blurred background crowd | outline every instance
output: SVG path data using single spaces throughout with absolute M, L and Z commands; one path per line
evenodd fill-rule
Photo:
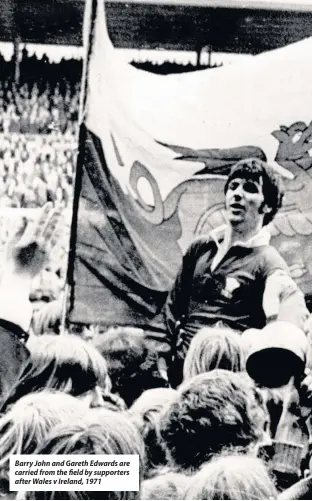
M 1 112 L 0 123 L 0 129 L 1 133 L 6 133 L 11 132 L 25 134 L 49 134 L 54 131 L 57 130 L 66 136 L 71 136 L 75 134 L 78 117 L 79 83 L 73 85 L 65 81 L 62 85 L 46 82 L 41 84 L 26 82 L 21 85 L 13 84 L 13 82 L 8 81 L 0 84 L 0 108 Z
M 38 208 L 48 201 L 65 208 L 69 207 L 72 194 L 72 187 L 77 146 L 74 134 L 66 136 L 57 131 L 48 135 L 30 134 L 22 134 L 15 132 L 1 134 L 0 153 L 0 208 L 8 207 L 21 208 Z
M 0 82 L 0 188 L 1 196 L 0 207 L 9 207 L 32 208 L 40 206 L 48 200 L 64 207 L 68 207 L 71 199 L 74 168 L 76 158 L 81 65 L 81 61 L 73 60 L 50 63 L 46 56 L 39 60 L 36 56 L 29 57 L 24 49 L 18 82 L 12 79 L 12 63 L 2 60 L 5 78 Z
M 77 153 L 78 117 L 82 60 L 72 59 L 53 62 L 45 54 L 40 58 L 35 54 L 30 56 L 24 48 L 19 66 L 18 79 L 13 68 L 13 58 L 8 61 L 0 54 L 0 62 L 2 73 L 0 84 L 0 218 L 1 222 L 0 237 L 0 256 L 2 253 L 9 233 L 19 216 L 31 218 L 31 210 L 40 207 L 47 202 L 52 202 L 55 207 L 63 208 L 65 216 L 64 234 L 60 242 L 58 254 L 35 282 L 31 295 L 32 299 L 49 301 L 58 297 L 63 286 L 66 271 L 69 240 L 70 211 L 72 199 L 75 165 Z M 12 212 L 17 208 L 23 210 Z

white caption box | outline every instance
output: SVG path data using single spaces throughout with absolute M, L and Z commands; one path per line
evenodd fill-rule
M 17 491 L 135 491 L 139 491 L 139 455 L 11 455 L 10 460 L 10 491 Z

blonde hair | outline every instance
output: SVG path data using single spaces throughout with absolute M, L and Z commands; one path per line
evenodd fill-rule
M 169 388 L 155 388 L 144 391 L 141 395 L 133 404 L 129 410 L 131 413 L 141 417 L 141 418 L 146 419 L 146 417 L 149 413 L 153 413 L 160 412 L 166 404 L 170 403 L 177 394 L 176 390 Z
M 137 428 L 125 414 L 112 412 L 102 408 L 88 410 L 84 417 L 80 417 L 76 419 L 54 428 L 44 443 L 39 446 L 35 453 L 38 454 L 92 454 L 96 455 L 117 454 L 117 455 L 138 454 L 140 459 L 140 474 L 143 475 L 144 455 L 144 443 Z M 65 492 L 51 491 L 47 492 L 36 492 L 28 493 L 27 498 L 34 499 L 139 499 L 140 491 L 123 492 L 125 491 L 90 492 L 86 491 L 82 492 L 70 491 Z
M 38 337 L 34 336 L 29 339 L 27 346 L 30 352 L 30 361 L 17 382 L 8 400 L 8 403 L 16 401 L 20 397 L 33 391 L 45 389 L 54 389 L 61 390 L 76 396 L 82 394 L 98 385 L 102 387 L 105 391 L 109 391 L 111 387 L 107 369 L 106 361 L 95 347 L 78 336 L 74 335 L 65 335 L 61 336 L 50 334 L 46 334 Z
M 30 394 L 23 397 L 12 406 L 9 411 L 0 418 L 0 469 L 4 469 L 8 467 L 9 463 L 9 459 L 12 454 L 32 454 L 36 448 L 41 444 L 55 425 L 59 424 L 85 413 L 85 406 L 82 402 L 75 398 L 62 392 L 42 391 L 42 392 Z
M 243 349 L 241 342 L 240 335 L 231 329 L 215 327 L 204 327 L 198 331 L 192 340 L 184 362 L 183 370 L 184 380 L 190 379 L 196 375 L 216 369 L 220 369 L 229 370 L 233 372 L 239 372 L 245 370 L 245 359 Z
M 166 456 L 159 435 L 159 428 L 160 416 L 163 409 L 173 401 L 177 394 L 176 390 L 168 388 L 157 388 L 155 389 L 146 390 L 134 403 L 129 410 L 129 416 L 132 417 L 142 436 L 146 447 L 146 476 L 149 476 L 152 470 L 159 467 L 162 464 L 166 464 Z
M 218 457 L 206 464 L 191 478 L 182 498 L 186 500 L 230 500 L 228 499 L 245 500 L 277 499 L 277 492 L 273 482 L 270 477 L 263 462 L 256 457 L 244 455 L 229 455 Z
M 186 488 L 189 481 L 189 477 L 183 473 L 168 472 L 168 473 L 156 476 L 143 482 L 142 487 L 142 494 L 141 498 L 147 500 L 174 500 L 181 499 L 181 497 Z

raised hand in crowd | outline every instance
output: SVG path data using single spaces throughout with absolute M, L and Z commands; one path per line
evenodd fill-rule
M 52 203 L 47 203 L 42 209 L 38 218 L 31 222 L 23 219 L 22 223 L 16 232 L 8 242 L 5 259 L 6 261 L 5 267 L 6 273 L 10 273 L 26 279 L 32 279 L 41 271 L 58 240 L 61 228 L 60 229 L 61 213 L 57 210 L 52 210 Z
M 40 211 L 39 215 L 34 221 L 30 222 L 23 220 L 22 224 L 8 242 L 4 259 L 3 274 L 0 287 L 0 317 L 19 325 L 24 331 L 28 331 L 32 312 L 32 307 L 29 301 L 29 295 L 33 278 L 40 272 L 57 242 L 61 226 L 61 216 L 60 212 L 53 210 L 51 203 L 47 203 Z

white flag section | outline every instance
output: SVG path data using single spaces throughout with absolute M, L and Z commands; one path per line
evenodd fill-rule
M 152 316 L 158 309 L 177 272 L 183 253 L 193 238 L 224 222 L 223 193 L 224 180 L 231 166 L 241 159 L 255 156 L 265 159 L 283 173 L 287 190 L 283 210 L 272 226 L 273 242 L 289 264 L 292 274 L 306 293 L 312 292 L 312 262 L 309 242 L 312 232 L 312 88 L 312 38 L 252 58 L 236 65 L 177 75 L 160 76 L 137 69 L 126 63 L 110 42 L 106 26 L 104 2 L 93 0 L 93 19 L 88 63 L 84 125 L 87 130 L 79 211 L 78 222 L 76 253 L 80 260 L 75 266 L 75 299 L 89 308 L 91 318 L 108 323 L 123 319 L 122 323 L 133 323 L 139 314 Z M 76 321 L 84 321 L 77 307 L 72 316 Z M 104 289 L 101 305 L 97 308 L 94 300 Z M 89 222 L 83 227 L 78 224 L 86 218 Z
M 311 86 L 312 76 L 312 67 L 309 62 L 312 54 L 312 38 L 251 58 L 247 61 L 230 66 L 177 75 L 161 76 L 136 69 L 123 61 L 121 55 L 113 49 L 107 35 L 103 2 L 98 2 L 98 7 L 89 84 L 90 91 L 88 126 L 95 132 L 102 131 L 108 113 L 111 128 L 116 130 L 117 137 L 126 148 L 138 143 L 141 147 L 141 153 L 150 156 L 153 152 L 158 166 L 165 168 L 163 164 L 167 159 L 165 153 L 155 149 L 154 140 L 194 148 L 228 148 L 252 145 L 261 147 L 270 162 L 275 159 L 279 143 L 272 133 L 282 125 L 288 127 L 299 121 L 309 124 L 311 120 L 312 98 Z M 177 175 L 186 178 L 198 168 L 189 169 L 179 167 Z

